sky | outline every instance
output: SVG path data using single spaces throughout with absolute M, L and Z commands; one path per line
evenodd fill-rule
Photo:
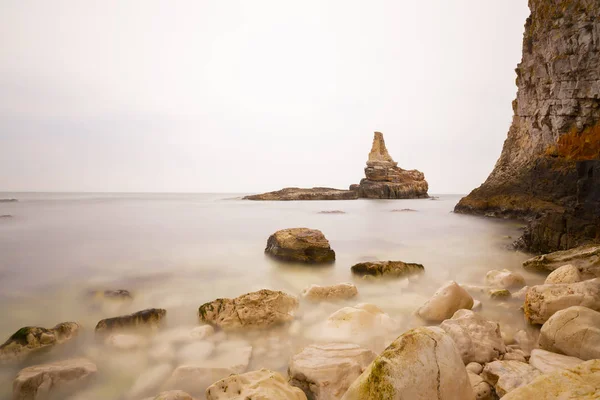
M 375 130 L 383 132 L 389 152 L 401 168 L 424 171 L 431 193 L 466 193 L 483 183 L 499 156 L 512 118 L 511 101 L 516 97 L 515 68 L 520 59 L 524 23 L 529 13 L 526 0 L 435 0 L 425 1 L 302 0 L 236 0 L 104 0 L 0 0 L 0 191 L 175 192 L 261 192 L 291 186 L 345 188 L 361 180 Z

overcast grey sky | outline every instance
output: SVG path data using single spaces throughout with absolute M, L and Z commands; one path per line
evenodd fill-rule
M 165 191 L 188 192 L 259 192 L 289 186 L 328 186 L 344 188 L 361 180 L 374 130 L 383 131 L 389 152 L 402 168 L 423 170 L 433 193 L 464 193 L 481 184 L 495 165 L 511 121 L 511 103 L 516 93 L 514 68 L 520 60 L 523 28 L 528 12 L 526 0 L 337 1 L 311 0 L 293 1 L 275 0 L 231 1 L 81 0 L 0 0 L 0 191 Z

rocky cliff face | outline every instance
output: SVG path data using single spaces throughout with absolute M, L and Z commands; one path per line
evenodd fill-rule
M 523 217 L 533 220 L 519 244 L 533 251 L 549 251 L 568 248 L 590 241 L 600 240 L 600 160 L 600 0 L 529 0 L 531 14 L 525 25 L 522 60 L 516 70 L 518 91 L 516 99 L 513 103 L 514 117 L 500 157 L 493 171 L 482 186 L 474 190 L 456 206 L 455 211 L 508 217 Z
M 422 172 L 415 170 L 404 170 L 398 167 L 397 164 L 388 153 L 382 133 L 375 132 L 372 148 L 370 152 L 365 170 L 366 178 L 362 179 L 359 185 L 352 185 L 349 189 L 358 191 L 359 197 L 364 198 L 387 199 L 427 198 L 428 184 L 425 180 Z

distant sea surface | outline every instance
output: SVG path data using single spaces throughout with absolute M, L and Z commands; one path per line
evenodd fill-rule
M 0 215 L 12 215 L 0 220 L 0 343 L 22 326 L 35 325 L 49 327 L 63 321 L 78 321 L 91 331 L 99 319 L 114 316 L 115 310 L 91 307 L 84 293 L 97 289 L 128 289 L 134 294 L 134 301 L 118 313 L 127 313 L 151 307 L 166 308 L 170 326 L 197 324 L 197 306 L 220 297 L 233 297 L 264 288 L 280 290 L 296 295 L 309 285 L 355 282 L 361 296 L 356 302 L 374 303 L 409 328 L 413 322 L 412 313 L 447 280 L 482 286 L 487 270 L 507 268 L 522 273 L 529 284 L 542 282 L 543 278 L 523 272 L 521 262 L 531 256 L 511 250 L 508 246 L 522 233 L 518 222 L 455 214 L 451 211 L 461 195 L 441 195 L 435 200 L 382 200 L 271 202 L 241 200 L 242 194 L 138 194 L 98 193 L 0 193 L 0 198 L 16 198 L 19 202 L 0 202 Z M 317 267 L 283 264 L 266 257 L 263 252 L 268 237 L 277 230 L 292 227 L 306 227 L 322 230 L 337 254 L 333 266 Z M 350 266 L 368 260 L 399 260 L 424 264 L 426 273 L 418 280 L 375 283 L 352 277 Z M 522 316 L 506 312 L 506 308 L 490 306 L 481 311 L 516 329 L 522 326 Z M 281 370 L 289 357 L 304 341 L 288 337 L 292 344 L 281 350 L 282 365 L 270 365 L 263 360 L 261 366 Z M 139 366 L 128 381 L 122 375 L 113 395 L 121 395 L 146 366 Z M 14 372 L 6 369 L 0 375 L 0 399 L 7 395 Z M 333 210 L 344 211 L 339 214 L 318 213 Z

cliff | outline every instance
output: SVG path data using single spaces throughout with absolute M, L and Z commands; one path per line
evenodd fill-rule
M 569 248 L 592 241 L 600 240 L 600 139 L 600 0 L 529 0 L 531 14 L 525 25 L 522 60 L 516 69 L 518 90 L 516 99 L 513 103 L 514 117 L 500 157 L 487 180 L 457 204 L 455 211 L 493 216 L 524 218 L 532 222 L 518 244 L 530 250 L 543 252 Z

